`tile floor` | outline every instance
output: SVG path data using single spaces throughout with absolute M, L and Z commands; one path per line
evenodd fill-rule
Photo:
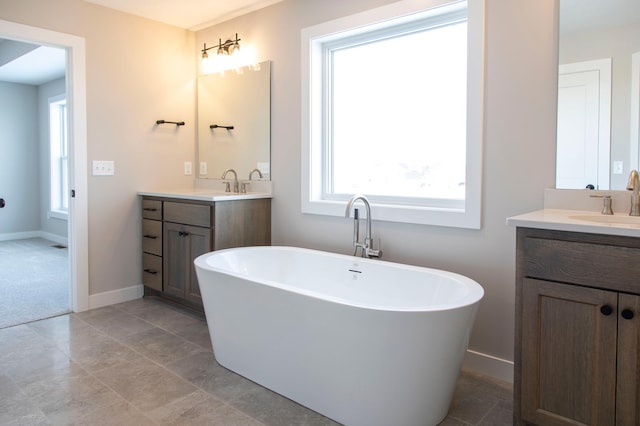
M 0 425 L 60 425 L 65 424 L 96 425 L 337 425 L 328 419 L 215 364 L 205 321 L 193 314 L 155 300 L 141 299 L 77 314 L 66 315 L 7 328 L 0 330 Z M 512 390 L 508 384 L 500 383 L 466 372 L 462 372 L 448 417 L 441 424 L 447 426 L 472 425 L 512 425 Z

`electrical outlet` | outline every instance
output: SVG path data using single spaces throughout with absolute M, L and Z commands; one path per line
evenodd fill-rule
M 207 163 L 208 162 L 200 162 L 199 167 L 199 174 L 202 175 L 207 175 L 208 170 Z
M 614 161 L 613 164 L 613 173 L 616 174 L 623 174 L 623 161 Z
M 192 175 L 192 162 L 184 162 L 184 175 Z
M 94 160 L 92 163 L 92 175 L 97 176 L 111 176 L 115 174 L 115 168 L 114 161 L 98 161 Z
M 269 174 L 270 172 L 270 163 L 266 162 L 257 162 L 257 167 L 260 171 L 261 173 L 265 174 Z

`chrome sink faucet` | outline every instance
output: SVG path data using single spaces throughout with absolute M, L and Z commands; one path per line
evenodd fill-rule
M 633 192 L 631 198 L 631 206 L 629 216 L 640 216 L 640 199 L 639 195 L 640 185 L 640 177 L 637 170 L 631 170 L 628 181 L 627 186 L 627 190 L 632 190 Z
M 239 186 L 237 178 L 237 174 L 235 170 L 233 169 L 228 169 L 223 172 L 221 179 L 226 179 L 226 175 L 229 173 L 233 173 L 233 192 L 235 193 L 239 193 Z M 228 186 L 227 187 L 226 192 L 230 192 L 230 190 Z
M 257 173 L 260 179 L 264 178 L 263 177 L 263 175 L 261 171 L 257 168 L 255 168 L 249 172 L 249 180 L 252 180 L 252 177 L 254 173 Z
M 348 201 L 345 212 L 345 217 L 349 218 L 354 204 L 359 200 L 363 202 L 366 210 L 366 231 L 364 243 L 360 243 L 359 238 L 359 224 L 358 209 L 355 209 L 354 214 L 354 238 L 353 243 L 356 250 L 355 253 L 356 255 L 359 247 L 361 251 L 361 257 L 376 258 L 380 258 L 383 252 L 379 249 L 374 249 L 372 234 L 371 209 L 369 201 L 365 195 L 355 195 Z

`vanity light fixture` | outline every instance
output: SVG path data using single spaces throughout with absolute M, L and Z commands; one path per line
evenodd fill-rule
M 205 42 L 202 51 L 202 60 L 203 68 L 213 69 L 217 71 L 224 71 L 225 69 L 234 68 L 239 61 L 237 59 L 240 55 L 240 48 L 238 34 L 236 32 L 235 40 L 228 39 L 224 43 L 220 37 L 219 42 L 216 46 L 207 47 Z M 215 57 L 209 57 L 208 51 L 212 49 L 217 49 L 217 53 Z
M 211 49 L 217 48 L 217 55 L 231 55 L 239 53 L 240 49 L 239 41 L 242 40 L 238 38 L 238 34 L 236 32 L 235 40 L 227 40 L 223 43 L 220 37 L 218 45 L 207 48 L 206 43 L 204 43 L 204 47 L 202 50 L 202 59 L 208 59 L 209 57 L 207 52 Z
M 202 52 L 202 70 L 204 74 L 219 72 L 223 74 L 225 70 L 234 69 L 238 70 L 245 65 L 251 65 L 256 62 L 250 48 L 247 50 L 245 45 L 241 51 L 239 42 L 243 39 L 238 38 L 237 32 L 234 39 L 227 39 L 224 43 L 219 37 L 219 44 L 208 47 L 205 42 Z M 217 54 L 209 56 L 208 50 L 216 49 Z

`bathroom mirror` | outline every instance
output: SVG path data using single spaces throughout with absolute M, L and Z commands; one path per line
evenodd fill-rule
M 265 61 L 254 67 L 244 67 L 237 71 L 231 70 L 221 73 L 198 76 L 198 161 L 200 165 L 198 172 L 200 178 L 220 179 L 226 169 L 234 169 L 238 175 L 238 179 L 248 179 L 250 171 L 257 168 L 262 172 L 262 180 L 270 180 L 270 61 Z M 254 173 L 252 179 L 259 179 L 258 173 Z
M 630 169 L 638 167 L 638 118 L 632 119 L 632 110 L 639 101 L 638 89 L 632 89 L 634 82 L 640 77 L 632 75 L 633 54 L 640 51 L 640 0 L 559 0 L 560 9 L 559 50 L 558 139 L 556 165 L 556 187 L 578 189 L 592 183 L 597 189 L 624 189 Z

